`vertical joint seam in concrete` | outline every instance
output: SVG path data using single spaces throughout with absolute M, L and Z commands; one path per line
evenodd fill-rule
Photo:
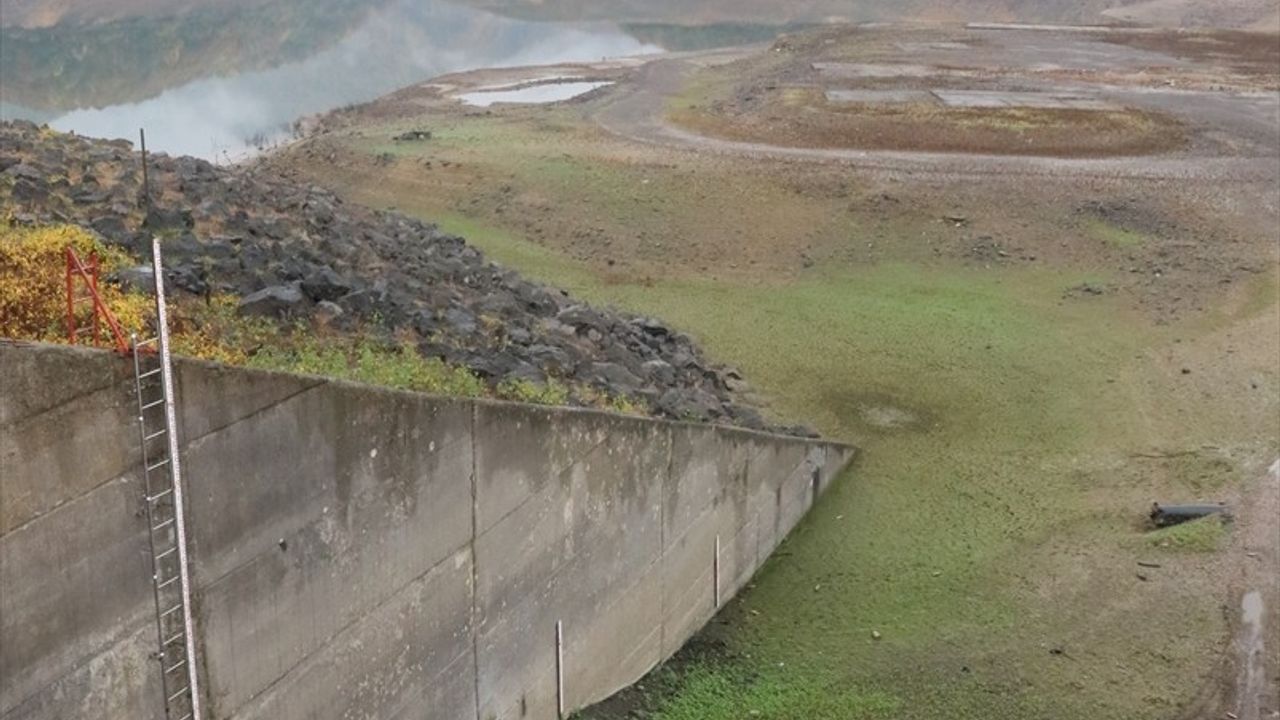
M 665 656 L 667 649 L 666 627 L 668 618 L 667 613 L 667 595 L 668 591 L 665 571 L 666 551 L 667 553 L 665 524 L 667 495 L 674 482 L 674 454 L 675 432 L 670 425 L 663 429 L 667 436 L 667 444 L 668 454 L 664 477 L 659 489 L 659 550 L 657 560 L 657 567 L 660 603 L 659 642 L 659 655 Z
M 478 609 L 478 565 L 476 552 L 478 531 L 478 480 L 477 435 L 479 406 L 472 402 L 470 416 L 471 468 L 470 477 L 471 503 L 471 523 L 470 544 L 471 566 L 471 586 L 470 631 L 472 648 L 473 682 L 475 713 L 476 720 L 480 720 L 481 707 L 480 696 L 480 667 Z

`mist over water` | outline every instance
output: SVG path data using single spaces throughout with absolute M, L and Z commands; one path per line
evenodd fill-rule
M 146 129 L 149 149 L 216 160 L 235 160 L 252 152 L 255 147 L 289 138 L 292 122 L 306 116 L 373 99 L 394 90 L 445 73 L 480 68 L 594 60 L 660 51 L 657 46 L 639 41 L 613 25 L 532 22 L 510 19 L 437 0 L 394 0 L 357 17 L 358 24 L 335 41 L 312 52 L 292 50 L 293 58 L 274 66 L 242 72 L 215 72 L 164 90 L 146 99 L 87 107 L 43 109 L 10 87 L 26 83 L 0 83 L 0 113 L 5 119 L 22 118 L 45 122 L 57 129 L 97 137 L 136 139 L 139 127 Z M 152 69 L 135 65 L 119 67 L 119 72 L 143 74 Z M 5 58 L 16 65 L 26 58 Z

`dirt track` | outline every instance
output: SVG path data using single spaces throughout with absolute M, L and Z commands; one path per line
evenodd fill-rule
M 1263 720 L 1280 715 L 1280 685 L 1276 680 L 1276 647 L 1268 647 L 1268 641 L 1274 644 L 1278 639 L 1266 631 L 1276 628 L 1280 590 L 1277 584 L 1280 573 L 1280 458 L 1268 470 L 1239 516 L 1240 538 L 1234 551 L 1239 557 L 1240 573 L 1234 596 L 1239 598 L 1239 617 L 1232 646 L 1234 657 L 1230 665 L 1234 670 L 1234 688 L 1224 703 L 1224 712 L 1230 712 L 1240 720 Z
M 1100 68 L 1127 68 L 1140 76 L 1159 54 L 1100 39 L 1082 40 L 1070 33 L 988 30 L 973 31 L 984 43 L 1003 42 L 1025 51 L 1025 45 L 1050 41 L 1063 46 L 1056 56 L 1053 47 L 1036 48 L 1048 59 L 1056 62 L 1054 72 L 1001 80 L 1009 84 L 1031 84 L 1039 91 L 1090 93 L 1116 104 L 1170 114 L 1197 133 L 1202 128 L 1213 127 L 1212 136 L 1197 134 L 1189 148 L 1173 154 L 1138 157 L 1080 158 L 797 147 L 713 137 L 674 125 L 667 117 L 668 103 L 700 68 L 736 59 L 727 54 L 660 59 L 647 64 L 612 93 L 610 101 L 595 117 L 606 130 L 631 140 L 665 146 L 751 157 L 846 163 L 868 171 L 955 176 L 1008 175 L 1065 176 L 1104 179 L 1154 179 L 1211 180 L 1216 183 L 1275 183 L 1280 177 L 1280 141 L 1273 132 L 1280 109 L 1280 97 L 1273 91 L 1237 87 L 1220 89 L 1161 87 L 1132 83 L 1116 84 L 1117 72 Z M 1181 69 L 1203 86 L 1207 70 L 1182 57 L 1164 56 L 1167 66 Z M 998 56 L 983 47 L 949 62 L 995 63 Z M 1089 72 L 1102 83 L 1058 78 Z

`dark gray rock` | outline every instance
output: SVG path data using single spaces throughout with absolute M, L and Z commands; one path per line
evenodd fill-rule
M 18 179 L 25 179 L 43 184 L 48 177 L 47 173 L 31 165 L 24 163 L 19 163 L 10 166 L 4 170 L 4 174 L 10 177 Z
M 108 201 L 111 196 L 108 192 L 97 190 L 87 187 L 82 187 L 71 193 L 71 198 L 73 202 L 82 205 L 100 205 Z
M 312 272 L 301 281 L 301 289 L 314 301 L 334 301 L 350 293 L 353 284 L 330 267 L 324 266 Z
M 36 181 L 30 180 L 24 177 L 20 177 L 14 183 L 11 190 L 12 197 L 18 201 L 26 203 L 36 203 L 43 202 L 49 198 L 49 192 L 47 186 L 41 181 Z
M 502 382 L 523 382 L 532 383 L 536 385 L 545 386 L 547 379 L 546 373 L 535 366 L 527 362 L 517 362 L 514 367 L 501 377 Z
M 745 406 L 733 404 L 725 405 L 726 412 L 732 423 L 750 429 L 761 430 L 766 428 L 767 424 L 762 416 L 755 410 Z
M 676 373 L 674 368 L 664 360 L 654 359 L 643 363 L 641 367 L 643 377 L 648 381 L 659 386 L 665 386 L 673 384 L 676 379 Z
M 413 327 L 420 337 L 425 338 L 431 338 L 441 329 L 441 325 L 433 311 L 422 310 L 413 315 Z
M 167 284 L 190 293 L 204 295 L 212 289 L 208 279 L 208 271 L 204 265 L 199 263 L 173 263 L 165 261 L 167 266 L 165 273 Z
M 123 218 L 115 215 L 104 215 L 91 219 L 88 226 L 109 240 L 120 240 L 131 239 L 132 235 Z
M 121 286 L 127 290 L 149 293 L 154 293 L 155 288 L 153 268 L 148 265 L 141 265 L 120 270 L 117 274 L 117 279 Z
M 342 297 L 337 302 L 344 310 L 359 316 L 367 317 L 375 313 L 386 304 L 386 291 L 375 287 L 371 289 L 359 290 Z
M 529 346 L 526 356 L 539 366 L 545 368 L 548 372 L 562 376 L 567 376 L 573 374 L 577 365 L 572 354 L 564 348 L 543 344 Z
M 463 337 L 474 335 L 478 329 L 476 316 L 467 309 L 459 307 L 451 307 L 445 313 L 443 319 L 445 325 L 452 334 Z
M 269 287 L 244 297 L 238 305 L 238 313 L 247 316 L 261 316 L 279 318 L 299 317 L 308 305 L 306 297 L 297 284 L 286 285 Z
M 580 305 L 575 305 L 560 311 L 555 318 L 560 322 L 574 328 L 579 334 L 585 334 L 591 330 L 600 332 L 606 328 L 607 324 L 602 314 L 591 308 Z
M 529 345 L 532 341 L 532 335 L 529 329 L 518 326 L 508 326 L 506 329 L 506 336 L 509 342 L 519 345 Z
M 143 228 L 157 232 L 171 230 L 189 230 L 195 227 L 191 211 L 183 209 L 173 209 L 153 207 L 147 213 L 143 222 Z
M 323 300 L 317 303 L 315 313 L 316 317 L 323 322 L 333 320 L 342 317 L 345 313 L 341 306 L 333 302 Z
M 673 388 L 663 393 L 657 403 L 657 409 L 669 417 L 680 420 L 699 422 L 704 422 L 714 419 L 721 411 L 721 403 L 713 396 L 700 390 L 692 390 Z
M 603 386 L 620 394 L 628 394 L 644 384 L 642 380 L 621 365 L 614 363 L 605 363 L 597 362 L 591 364 L 587 367 L 579 370 L 578 374 L 579 378 L 592 383 Z

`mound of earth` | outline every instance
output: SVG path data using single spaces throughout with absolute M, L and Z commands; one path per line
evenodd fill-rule
M 509 379 L 540 383 L 552 378 L 632 401 L 665 418 L 767 428 L 759 413 L 736 398 L 746 387 L 736 370 L 710 365 L 690 338 L 654 319 L 588 306 L 563 291 L 541 286 L 493 263 L 460 238 L 403 215 L 346 204 L 324 189 L 292 183 L 261 169 L 218 167 L 197 158 L 153 155 L 148 163 L 150 206 L 143 202 L 143 163 L 128 141 L 100 141 L 52 132 L 29 123 L 1 123 L 0 128 L 0 210 L 15 223 L 71 222 L 88 228 L 110 243 L 143 258 L 153 235 L 164 240 L 167 284 L 193 295 L 230 294 L 240 297 L 239 311 L 294 322 L 324 318 L 329 327 L 350 332 L 376 331 L 413 339 L 423 355 L 467 367 L 494 386 Z M 804 428 L 771 428 L 794 434 L 811 434 Z

